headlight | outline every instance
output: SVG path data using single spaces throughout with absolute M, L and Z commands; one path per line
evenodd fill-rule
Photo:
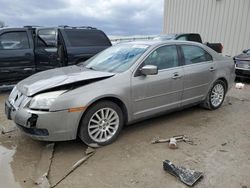
M 9 96 L 9 100 L 14 99 L 14 96 L 15 98 L 18 92 L 17 87 L 16 89 L 16 85 L 12 90 Z
M 57 97 L 66 91 L 67 90 L 62 90 L 58 91 L 50 92 L 40 94 L 32 98 L 32 99 L 30 103 L 29 108 L 33 109 L 48 110 L 49 110 L 49 109 L 54 101 L 55 101 Z

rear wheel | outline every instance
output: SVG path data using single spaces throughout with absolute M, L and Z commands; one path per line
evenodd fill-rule
M 123 114 L 119 106 L 116 104 L 110 101 L 102 101 L 95 104 L 88 109 L 84 116 L 80 125 L 79 133 L 79 137 L 80 137 L 82 141 L 89 145 L 97 144 L 100 145 L 106 145 L 111 143 L 116 139 L 120 132 L 123 126 Z
M 206 99 L 202 105 L 204 107 L 208 109 L 213 110 L 218 109 L 222 104 L 224 100 L 226 92 L 226 86 L 225 82 L 221 80 L 217 80 L 214 84 L 210 91 L 209 92 L 207 97 L 206 98 Z

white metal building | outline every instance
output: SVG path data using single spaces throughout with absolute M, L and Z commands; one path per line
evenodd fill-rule
M 204 42 L 220 42 L 224 45 L 223 52 L 224 54 L 233 56 L 240 53 L 245 49 L 250 48 L 250 0 L 164 0 L 164 28 L 163 33 L 167 34 L 170 33 L 174 33 L 193 32 L 200 33 Z

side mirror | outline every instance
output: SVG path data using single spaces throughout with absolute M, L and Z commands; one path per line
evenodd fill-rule
M 147 75 L 154 75 L 158 74 L 158 70 L 157 66 L 151 65 L 146 65 L 142 67 L 140 71 L 141 71 L 142 74 L 146 76 Z

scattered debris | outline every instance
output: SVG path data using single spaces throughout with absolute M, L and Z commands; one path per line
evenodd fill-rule
M 221 149 L 218 151 L 223 152 L 229 152 L 227 150 Z
M 138 184 L 140 182 L 138 180 L 130 179 L 130 183 L 133 184 Z
M 86 152 L 85 153 L 86 155 L 74 164 L 65 174 L 65 175 L 56 182 L 51 186 L 52 188 L 55 187 L 70 174 L 82 164 L 90 158 L 95 152 L 96 151 L 92 148 L 87 148 Z
M 176 140 L 176 142 L 179 142 L 184 141 L 186 143 L 193 145 L 195 145 L 187 136 L 183 135 L 176 135 L 178 136 L 174 136 L 170 138 L 166 139 L 157 139 L 152 141 L 151 143 L 154 144 L 161 143 L 165 143 L 170 142 L 170 141 L 172 138 Z
M 35 178 L 35 185 L 36 183 L 37 187 L 44 188 L 49 188 L 50 186 L 49 180 L 48 179 L 48 175 L 49 173 L 52 160 L 54 151 L 54 148 L 55 144 L 53 143 L 49 144 L 47 144 L 43 150 L 42 153 L 41 157 L 36 167 Z
M 238 89 L 244 89 L 245 84 L 241 83 L 236 83 L 235 88 Z
M 49 175 L 46 173 L 35 182 L 38 188 L 50 188 L 51 187 L 49 181 L 47 177 Z
M 88 147 L 85 152 L 86 155 L 90 154 L 96 151 L 95 150 L 94 148 Z
M 221 146 L 223 146 L 227 145 L 226 141 L 225 143 L 222 143 Z
M 16 129 L 16 126 L 10 126 L 6 127 L 2 127 L 2 129 L 1 133 L 4 134 L 10 133 L 16 131 L 17 127 Z
M 174 138 L 170 138 L 169 144 L 169 148 L 173 149 L 177 149 L 178 148 L 177 145 L 177 140 Z
M 86 143 L 89 147 L 93 148 L 97 148 L 102 147 L 96 143 L 88 143 L 90 144 Z
M 178 178 L 185 184 L 189 186 L 193 186 L 199 179 L 203 177 L 203 173 L 198 171 L 191 170 L 184 167 L 178 167 L 173 164 L 173 163 L 168 160 L 164 160 L 166 161 L 163 161 L 163 169 L 172 175 L 177 177 Z

